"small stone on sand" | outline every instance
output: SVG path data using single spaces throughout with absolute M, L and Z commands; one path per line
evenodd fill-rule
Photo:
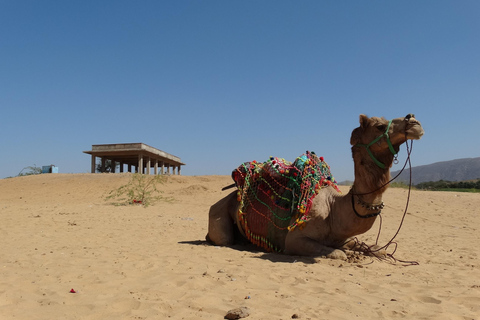
M 244 318 L 249 316 L 250 314 L 250 309 L 247 307 L 241 307 L 239 308 L 233 309 L 227 312 L 227 313 L 224 318 L 232 320 Z

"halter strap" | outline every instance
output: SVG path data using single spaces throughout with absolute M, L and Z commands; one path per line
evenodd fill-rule
M 387 127 L 386 131 L 381 135 L 376 138 L 368 144 L 356 144 L 355 146 L 365 147 L 368 153 L 371 158 L 375 163 L 377 166 L 383 169 L 385 168 L 385 165 L 382 163 L 377 159 L 375 157 L 370 148 L 373 144 L 378 142 L 381 138 L 386 137 L 386 138 L 390 152 L 395 156 L 397 153 L 393 147 L 393 146 L 390 140 L 388 132 L 393 120 L 390 120 Z
M 381 214 L 381 210 L 380 210 L 377 212 L 365 215 L 360 215 L 355 208 L 354 198 L 354 194 L 352 192 L 352 207 L 354 212 L 357 217 L 364 219 L 375 217 Z

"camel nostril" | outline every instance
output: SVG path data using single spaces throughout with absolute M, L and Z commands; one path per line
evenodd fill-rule
M 404 120 L 408 122 L 411 118 L 415 118 L 415 115 L 413 114 L 407 114 L 407 115 Z

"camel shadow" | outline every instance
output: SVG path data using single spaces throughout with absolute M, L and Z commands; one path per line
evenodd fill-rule
M 201 246 L 207 246 L 211 245 L 205 240 L 192 240 L 190 241 L 180 241 L 177 243 L 182 244 L 187 244 Z
M 295 263 L 299 262 L 307 264 L 312 264 L 316 263 L 315 257 L 299 256 L 294 256 L 278 253 L 272 253 L 263 251 L 257 247 L 250 243 L 237 243 L 227 247 L 237 251 L 255 253 L 253 254 L 263 253 L 259 256 L 254 256 L 251 258 L 266 260 L 276 263 Z M 209 246 L 216 247 L 209 242 L 205 240 L 191 240 L 189 241 L 179 241 L 178 244 L 185 244 L 199 246 Z
M 265 252 L 267 253 L 263 253 L 263 255 L 255 257 L 254 258 L 271 261 L 271 262 L 280 263 L 296 263 L 300 262 L 306 264 L 315 264 L 316 260 L 312 257 L 304 256 L 295 256 L 278 253 L 271 253 Z
M 262 251 L 252 244 L 248 242 L 238 241 L 236 241 L 236 243 L 232 245 L 226 246 L 224 247 L 229 248 L 239 251 L 245 251 L 253 253 L 257 253 L 262 252 Z M 206 240 L 191 240 L 189 241 L 180 241 L 177 243 L 182 244 L 186 244 L 200 246 L 204 246 L 219 247 Z

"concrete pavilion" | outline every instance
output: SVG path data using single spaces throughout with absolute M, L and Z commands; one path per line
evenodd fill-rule
M 135 172 L 150 175 L 152 167 L 155 174 L 181 174 L 181 166 L 186 164 L 181 162 L 180 158 L 172 155 L 165 152 L 142 143 L 123 143 L 121 144 L 110 144 L 92 145 L 92 150 L 83 152 L 91 155 L 91 172 L 96 173 L 96 158 L 101 158 L 101 171 L 105 172 L 105 164 L 107 160 L 112 161 L 112 172 L 114 173 L 116 169 L 116 164 L 120 164 L 120 172 L 124 172 L 125 165 L 128 172 L 132 172 L 132 166 Z

